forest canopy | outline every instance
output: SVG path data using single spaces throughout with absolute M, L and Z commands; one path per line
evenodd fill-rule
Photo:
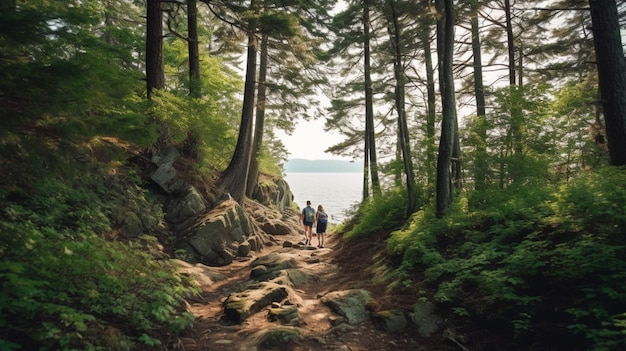
M 623 1 L 433 0 L 265 1 L 4 0 L 0 2 L 0 212 L 0 349 L 92 349 L 150 347 L 166 344 L 192 325 L 193 317 L 184 310 L 184 300 L 196 290 L 169 264 L 162 264 L 145 252 L 173 241 L 159 202 L 142 175 L 140 167 L 174 144 L 189 161 L 188 172 L 243 204 L 257 192 L 261 173 L 280 177 L 289 152 L 276 136 L 279 129 L 290 133 L 298 121 L 322 117 L 326 129 L 340 133 L 345 139 L 327 151 L 356 159 L 363 165 L 363 202 L 343 228 L 346 240 L 386 240 L 389 259 L 385 280 L 393 291 L 408 291 L 414 299 L 431 301 L 449 316 L 451 326 L 473 337 L 477 349 L 484 347 L 608 350 L 624 348 L 626 327 L 626 242 L 624 236 L 626 212 L 626 71 L 622 38 L 626 9 Z M 120 208 L 146 212 L 134 221 L 150 224 L 153 231 L 125 241 L 116 235 L 128 222 Z M 115 335 L 112 341 L 98 336 L 105 330 Z

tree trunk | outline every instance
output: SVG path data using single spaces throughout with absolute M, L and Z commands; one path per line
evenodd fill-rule
M 381 187 L 378 173 L 376 148 L 373 104 L 373 93 L 371 77 L 370 48 L 370 5 L 369 0 L 365 0 L 363 21 L 364 29 L 364 49 L 365 101 L 365 115 L 366 123 L 365 138 L 367 141 L 369 161 L 369 167 L 372 183 L 372 190 L 374 195 L 381 195 Z
M 479 4 L 477 0 L 472 1 L 472 13 L 471 24 L 472 40 L 473 62 L 474 89 L 476 104 L 476 110 L 477 116 L 475 129 L 477 136 L 476 153 L 474 169 L 474 185 L 476 190 L 483 190 L 486 186 L 486 177 L 488 165 L 487 160 L 487 151 L 486 147 L 487 137 L 486 120 L 485 97 L 482 67 L 482 60 L 479 31 L 478 16 Z
M 523 153 L 523 142 L 524 118 L 520 107 L 522 96 L 520 86 L 517 85 L 516 74 L 515 53 L 516 52 L 515 41 L 512 24 L 512 17 L 510 0 L 505 0 L 504 3 L 505 8 L 507 40 L 508 58 L 509 80 L 510 91 L 512 103 L 510 113 L 511 118 L 510 129 L 512 148 L 516 157 L 522 157 Z M 519 175 L 517 170 L 513 170 L 513 182 Z
M 436 101 L 433 61 L 432 60 L 430 30 L 424 30 L 422 39 L 423 41 L 425 67 L 426 71 L 427 97 L 426 137 L 427 141 L 427 153 L 426 157 L 428 184 L 431 186 L 435 184 L 435 175 L 434 168 L 436 155 L 435 140 Z
M 187 4 L 188 20 L 188 45 L 189 67 L 189 92 L 190 96 L 197 98 L 201 95 L 200 77 L 199 44 L 197 22 L 197 0 L 188 0 Z
M 616 0 L 589 0 L 590 4 L 594 42 L 598 71 L 600 92 L 602 100 L 603 113 L 605 118 L 607 141 L 611 165 L 616 166 L 626 165 L 626 67 L 622 45 Z
M 403 165 L 406 178 L 406 185 L 408 201 L 407 208 L 407 219 L 415 210 L 416 205 L 415 194 L 415 188 L 413 171 L 413 167 L 410 150 L 410 140 L 406 118 L 405 103 L 405 78 L 403 64 L 403 53 L 401 47 L 401 30 L 398 21 L 398 17 L 395 0 L 389 0 L 393 27 L 392 30 L 392 39 L 394 51 L 394 74 L 396 82 L 395 97 L 396 108 L 398 115 L 399 142 L 402 155 Z
M 165 86 L 165 80 L 163 56 L 163 16 L 161 0 L 148 0 L 146 4 L 147 6 L 146 15 L 146 72 L 147 94 L 149 100 L 154 89 L 163 89 Z
M 365 202 L 369 197 L 369 142 L 368 138 L 365 138 L 364 149 L 364 153 L 363 176 L 363 188 L 362 193 L 363 191 L 362 201 Z
M 104 40 L 107 44 L 112 45 L 114 44 L 111 32 L 113 28 L 112 18 L 113 8 L 111 1 L 107 1 L 104 5 L 104 23 L 105 29 L 104 36 Z M 0 0 L 1 4 L 2 0 Z
M 267 35 L 263 35 L 261 43 L 260 63 L 259 72 L 255 124 L 252 151 L 252 156 L 250 162 L 249 173 L 247 183 L 247 193 L 249 197 L 253 196 L 258 187 L 259 159 L 263 142 L 265 114 L 266 95 L 267 87 L 266 83 L 268 60 L 268 39 Z
M 455 121 L 455 101 L 453 83 L 454 82 L 452 65 L 454 38 L 454 16 L 453 0 L 437 0 L 438 8 L 442 9 L 444 13 L 438 24 L 438 52 L 441 59 L 441 72 L 440 76 L 442 80 L 441 84 L 442 108 L 443 115 L 437 167 L 437 177 L 436 216 L 441 219 L 449 208 L 452 202 L 451 166 L 451 162 L 454 143 Z M 440 35 L 442 39 L 439 40 Z
M 255 33 L 256 28 L 256 24 L 255 20 L 250 20 L 248 27 L 248 37 L 247 60 L 243 102 L 241 122 L 239 132 L 237 144 L 229 165 L 222 174 L 222 189 L 233 197 L 240 205 L 244 204 L 249 166 L 249 162 L 251 157 L 251 141 L 253 124 L 256 76 L 256 62 L 258 45 Z M 249 5 L 252 10 L 256 9 L 255 0 Z

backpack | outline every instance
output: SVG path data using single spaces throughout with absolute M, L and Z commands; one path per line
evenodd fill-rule
M 315 217 L 315 211 L 311 208 L 310 207 L 306 207 L 303 212 L 304 212 L 304 220 L 307 222 L 313 222 Z
M 328 216 L 327 214 L 323 212 L 319 212 L 318 215 L 318 222 L 322 224 L 328 223 L 327 222 Z

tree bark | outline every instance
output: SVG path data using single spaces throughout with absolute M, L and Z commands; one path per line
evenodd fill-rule
M 248 37 L 247 60 L 242 113 L 240 126 L 237 144 L 229 165 L 222 174 L 222 187 L 223 191 L 229 193 L 240 205 L 244 205 L 251 152 L 251 141 L 253 124 L 256 76 L 256 65 L 258 46 L 256 35 L 256 21 L 251 19 L 248 25 Z M 256 5 L 255 0 L 253 0 L 250 5 L 251 10 L 256 11 Z
M 197 0 L 188 0 L 187 4 L 188 22 L 188 39 L 189 73 L 189 92 L 190 96 L 197 98 L 201 96 L 201 84 L 199 50 L 199 45 L 197 21 Z
M 268 62 L 268 39 L 267 35 L 263 35 L 261 42 L 260 62 L 257 94 L 256 113 L 252 151 L 252 156 L 250 162 L 249 173 L 247 183 L 247 193 L 249 197 L 253 196 L 258 187 L 259 159 L 263 142 L 264 130 L 267 83 L 266 85 Z
M 595 48 L 601 98 L 606 127 L 607 141 L 611 166 L 617 166 L 626 165 L 626 67 L 622 45 L 616 0 L 589 0 L 590 5 L 594 43 Z
M 161 0 L 148 0 L 146 4 L 147 5 L 146 14 L 146 68 L 147 96 L 149 100 L 154 89 L 163 89 L 165 86 L 165 80 L 163 56 L 163 16 Z
M 441 71 L 440 76 L 442 80 L 441 84 L 442 108 L 443 115 L 437 167 L 436 217 L 442 218 L 449 208 L 452 202 L 451 162 L 454 143 L 455 121 L 455 106 L 453 69 L 452 65 L 454 38 L 454 9 L 453 0 L 437 0 L 438 8 L 443 9 L 443 15 L 438 24 L 438 38 L 441 36 L 441 40 L 438 39 L 438 52 L 441 62 Z
M 476 112 L 477 116 L 475 129 L 477 134 L 476 155 L 474 167 L 474 184 L 475 190 L 483 190 L 486 186 L 486 177 L 488 165 L 487 160 L 487 152 L 486 145 L 487 137 L 486 120 L 485 97 L 482 66 L 482 56 L 481 51 L 478 18 L 479 2 L 475 0 L 472 3 L 471 30 L 472 34 L 473 69 L 474 85 L 474 91 L 476 103 Z
M 426 160 L 427 167 L 428 184 L 431 186 L 436 185 L 434 167 L 436 158 L 435 137 L 436 104 L 436 102 L 434 71 L 431 48 L 431 30 L 424 30 L 422 38 L 423 42 L 424 56 L 426 74 L 427 96 L 426 138 L 428 142 Z
M 412 162 L 410 148 L 410 140 L 406 118 L 405 103 L 405 77 L 403 65 L 403 54 L 401 46 L 401 31 L 398 20 L 398 15 L 395 0 L 389 0 L 389 4 L 391 9 L 392 31 L 392 38 L 394 53 L 394 74 L 396 82 L 395 97 L 396 108 L 398 115 L 399 142 L 402 156 L 404 171 L 406 178 L 406 185 L 408 202 L 406 212 L 407 217 L 411 215 L 415 210 L 416 205 L 415 194 L 415 187 Z
M 363 23 L 364 29 L 364 49 L 365 101 L 365 116 L 366 122 L 365 137 L 368 149 L 369 163 L 369 167 L 372 183 L 372 190 L 374 195 L 381 195 L 381 187 L 378 173 L 376 148 L 373 103 L 373 93 L 371 77 L 370 48 L 370 0 L 365 0 L 364 5 Z

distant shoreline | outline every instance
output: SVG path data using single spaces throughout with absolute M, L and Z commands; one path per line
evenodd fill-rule
M 286 173 L 359 173 L 363 171 L 363 167 L 361 163 L 345 160 L 317 160 L 295 159 L 290 159 L 285 163 L 283 167 Z

